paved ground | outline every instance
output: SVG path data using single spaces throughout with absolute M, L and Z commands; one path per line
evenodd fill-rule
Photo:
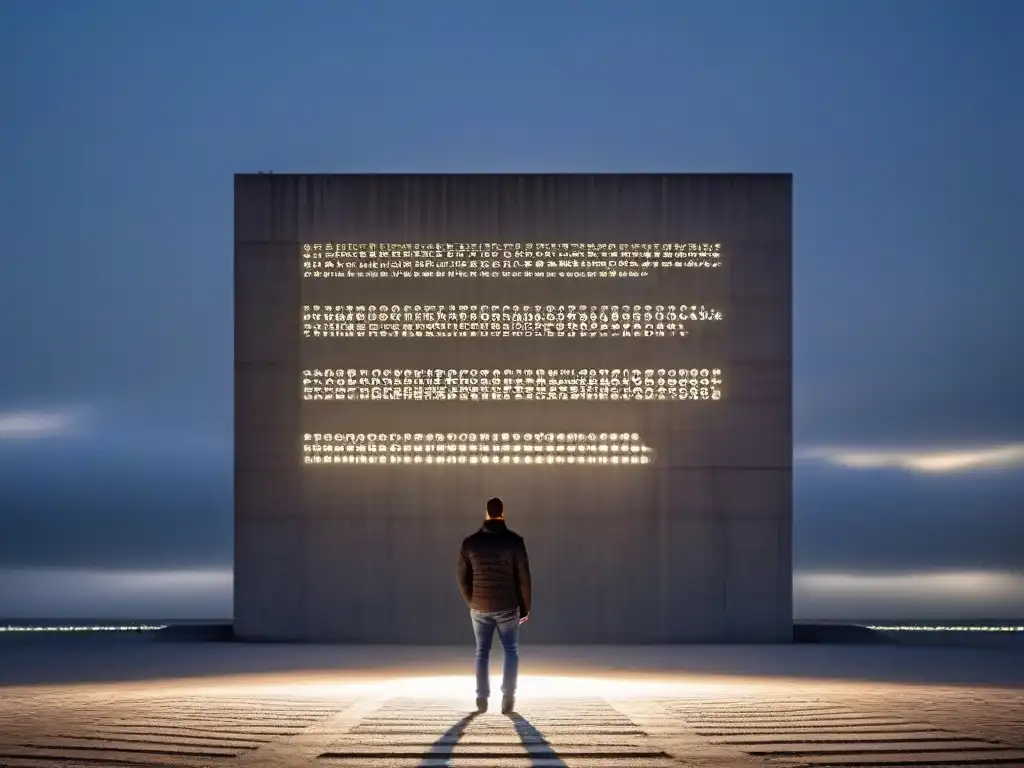
M 144 649 L 55 645 L 42 648 L 0 647 L 0 729 L 0 766 L 245 766 L 252 768 L 371 766 L 603 766 L 907 766 L 1024 765 L 1024 665 L 1021 653 L 984 649 L 748 647 L 659 649 L 598 649 L 525 649 L 522 688 L 516 715 L 468 715 L 473 693 L 459 649 L 363 649 L 157 645 Z M 242 657 L 245 670 L 217 676 L 214 667 Z

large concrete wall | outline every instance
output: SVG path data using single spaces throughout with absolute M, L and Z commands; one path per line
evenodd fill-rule
M 236 333 L 235 627 L 241 638 L 348 642 L 469 643 L 472 631 L 454 579 L 459 541 L 480 525 L 485 499 L 496 494 L 506 501 L 509 525 L 525 537 L 535 573 L 534 617 L 524 630 L 525 642 L 619 643 L 788 641 L 791 637 L 791 303 L 791 176 L 774 175 L 240 175 L 236 177 Z M 661 269 L 644 278 L 304 279 L 303 245 L 337 243 L 722 243 L 720 269 Z M 337 402 L 303 400 L 302 370 L 346 368 L 722 368 L 721 400 L 598 402 Z M 428 304 L 697 304 L 722 310 L 719 323 L 693 323 L 683 338 L 304 338 L 303 305 Z M 388 466 L 303 464 L 303 435 L 321 432 L 635 432 L 657 452 L 644 466 Z

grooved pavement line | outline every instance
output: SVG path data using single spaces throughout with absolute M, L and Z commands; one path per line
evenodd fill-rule
M 686 726 L 682 719 L 657 701 L 641 699 L 624 699 L 610 702 L 612 706 L 636 723 L 647 734 L 649 739 L 682 764 L 694 768 L 764 768 L 765 762 L 735 747 L 713 743 Z
M 521 722 L 492 711 L 478 718 L 466 718 L 473 700 L 436 696 L 426 688 L 422 697 L 365 695 L 350 689 L 325 687 L 320 679 L 308 689 L 288 679 L 255 677 L 201 685 L 189 680 L 160 685 L 126 683 L 98 689 L 77 685 L 0 689 L 0 768 L 140 767 L 193 768 L 299 768 L 427 768 L 444 766 L 484 768 L 667 768 L 684 765 L 700 768 L 866 767 L 987 765 L 1024 767 L 1024 688 L 1016 687 L 827 681 L 698 681 L 627 696 L 588 684 L 519 699 Z
M 454 702 L 424 698 L 394 698 L 347 732 L 318 757 L 323 768 L 429 768 L 440 767 L 533 768 L 674 768 L 680 765 L 632 721 L 601 697 L 526 700 L 508 717 L 492 710 L 479 716 Z
M 387 700 L 387 696 L 369 696 L 359 700 L 336 715 L 307 727 L 297 734 L 274 740 L 232 762 L 232 768 L 304 768 L 315 764 L 317 758 L 339 736 L 358 726 L 366 718 L 373 715 Z
M 9 717 L 13 709 L 21 709 L 25 699 L 0 697 L 0 767 L 63 768 L 74 765 L 109 766 L 165 766 L 169 768 L 203 768 L 233 764 L 234 760 L 280 737 L 296 736 L 306 729 L 336 715 L 353 701 L 297 700 L 258 696 L 169 696 L 164 693 L 98 699 L 85 691 L 68 689 L 55 695 L 45 692 L 35 697 L 35 706 L 26 709 L 35 716 L 31 719 Z
M 743 751 L 774 766 L 960 766 L 977 765 L 1024 766 L 1024 750 L 1009 742 L 951 723 L 945 727 L 935 726 L 922 710 L 897 712 L 871 706 L 861 697 L 842 702 L 829 696 L 793 697 L 768 696 L 730 696 L 713 699 L 679 699 L 664 701 L 663 706 L 696 735 L 716 744 Z M 962 706 L 967 702 L 954 694 Z
M 932 725 L 1024 749 L 1024 691 L 1018 690 L 966 689 L 934 687 L 928 690 L 906 688 L 898 690 L 863 692 L 855 696 L 848 694 L 837 694 L 831 698 L 853 707 L 865 707 L 875 712 L 910 718 L 925 719 Z

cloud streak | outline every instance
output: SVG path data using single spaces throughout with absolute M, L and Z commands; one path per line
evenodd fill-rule
M 890 448 L 883 449 L 831 447 L 820 447 L 796 450 L 795 457 L 797 461 L 824 462 L 834 466 L 852 470 L 893 469 L 922 474 L 948 474 L 987 471 L 1004 471 L 1024 468 L 1024 443 L 1007 444 L 967 448 L 929 449 L 913 448 L 896 449 Z
M 175 619 L 226 619 L 231 617 L 233 573 L 231 567 L 201 568 L 147 568 L 119 569 L 93 568 L 13 568 L 0 570 L 0 616 L 16 619 L 43 618 Z
M 797 572 L 794 576 L 794 612 L 797 617 L 829 619 L 883 618 L 909 620 L 934 619 L 969 619 L 1010 618 L 1024 616 L 1024 572 L 973 569 L 899 572 L 820 571 Z
M 169 619 L 229 619 L 232 614 L 233 569 L 227 565 L 189 568 L 145 568 L 55 567 L 9 568 L 0 570 L 0 617 L 14 619 L 50 618 Z M 794 608 L 797 619 L 959 620 L 1012 618 L 1024 615 L 1024 571 L 969 569 L 874 572 L 823 570 L 797 571 L 794 577 Z
M 36 410 L 13 410 L 0 413 L 0 440 L 39 440 L 65 437 L 74 434 L 84 426 L 84 412 L 80 409 L 40 409 Z

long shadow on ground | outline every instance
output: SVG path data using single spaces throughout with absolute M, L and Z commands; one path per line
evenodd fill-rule
M 550 768 L 568 768 L 538 729 L 522 716 L 514 712 L 509 716 L 527 754 L 532 763 Z M 430 768 L 439 764 L 449 764 L 455 756 L 454 751 L 469 725 L 479 714 L 471 713 L 455 723 L 441 736 L 421 758 L 420 768 Z M 499 756 L 487 749 L 490 745 L 482 744 L 475 748 L 460 750 L 458 757 L 466 759 L 485 759 L 500 760 Z
M 453 725 L 432 745 L 427 753 L 421 759 L 420 768 L 424 768 L 436 764 L 439 760 L 447 764 L 454 758 L 454 750 L 469 724 L 477 717 L 479 713 L 471 713 L 461 719 Z
M 568 768 L 537 728 L 525 718 L 517 713 L 512 713 L 510 717 L 524 747 L 532 746 L 536 748 L 530 754 L 531 760 L 536 764 L 543 760 L 543 766 Z

